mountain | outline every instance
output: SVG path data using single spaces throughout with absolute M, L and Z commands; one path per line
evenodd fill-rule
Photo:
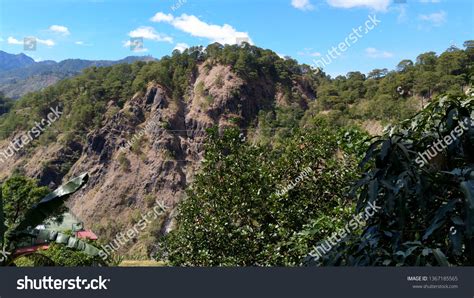
M 63 80 L 38 92 L 26 94 L 5 114 L 0 117 L 0 182 L 14 173 L 36 178 L 41 185 L 54 187 L 69 178 L 88 171 L 91 178 L 85 189 L 71 198 L 68 203 L 73 213 L 97 233 L 102 241 L 107 242 L 131 228 L 156 206 L 156 201 L 170 207 L 163 216 L 158 217 L 130 242 L 120 248 L 120 252 L 130 252 L 145 258 L 153 250 L 157 237 L 173 228 L 177 204 L 186 197 L 185 189 L 191 185 L 195 175 L 200 169 L 207 139 L 206 129 L 217 126 L 221 131 L 229 126 L 242 130 L 242 136 L 253 142 L 269 146 L 278 145 L 278 140 L 292 136 L 294 131 L 300 129 L 311 130 L 315 123 L 325 121 L 336 127 L 355 127 L 378 133 L 383 125 L 400 120 L 417 112 L 430 96 L 439 92 L 461 93 L 469 83 L 465 74 L 473 69 L 468 63 L 453 69 L 450 59 L 465 61 L 466 54 L 461 50 L 434 57 L 434 65 L 407 63 L 407 68 L 368 77 L 358 71 L 332 79 L 323 72 L 288 58 L 280 58 L 275 52 L 246 44 L 242 46 L 225 46 L 213 44 L 205 48 L 195 46 L 181 53 L 177 51 L 157 61 L 125 63 L 110 66 L 85 68 L 79 75 Z M 29 134 L 52 110 L 59 109 L 62 115 L 33 142 L 27 143 L 20 137 Z M 69 71 L 87 64 L 76 60 L 67 60 L 50 66 Z M 432 75 L 438 67 L 440 75 L 425 81 L 423 75 Z M 20 139 L 21 149 L 14 145 Z M 95 67 L 100 62 L 92 62 Z
M 95 60 L 69 59 L 57 62 L 51 60 L 36 62 L 31 58 L 23 54 L 15 55 L 0 51 L 1 62 L 0 65 L 0 92 L 3 92 L 6 97 L 10 98 L 17 99 L 29 92 L 41 90 L 48 86 L 52 85 L 63 79 L 77 75 L 84 69 L 90 67 L 101 67 L 124 63 L 132 63 L 135 61 L 151 61 L 155 59 L 150 56 L 130 56 L 120 60 L 115 61 L 105 60 Z
M 0 72 L 6 71 L 8 70 L 22 68 L 35 64 L 35 61 L 30 57 L 22 53 L 20 54 L 14 55 L 16 54 L 10 54 L 0 50 Z
M 223 53 L 224 48 L 210 46 L 206 52 L 219 51 L 208 55 L 201 47 L 181 54 L 176 53 L 157 62 L 138 62 L 99 68 L 88 68 L 80 75 L 60 82 L 42 91 L 25 95 L 15 106 L 14 110 L 0 118 L 0 181 L 15 171 L 38 179 L 42 185 L 53 186 L 79 172 L 89 172 L 91 177 L 86 190 L 69 201 L 72 211 L 104 239 L 110 240 L 123 228 L 130 227 L 143 214 L 153 208 L 156 199 L 171 207 L 168 213 L 148 231 L 150 238 L 141 239 L 123 249 L 143 251 L 150 247 L 150 239 L 172 227 L 175 206 L 184 196 L 184 190 L 191 182 L 200 165 L 206 134 L 206 129 L 216 125 L 222 128 L 230 126 L 245 128 L 253 127 L 261 111 L 273 111 L 277 106 L 283 108 L 291 103 L 293 95 L 299 99 L 292 104 L 304 108 L 316 97 L 311 87 L 306 83 L 295 61 L 285 61 L 269 50 L 233 47 L 228 58 Z M 60 107 L 64 113 L 54 126 L 45 132 L 32 146 L 2 161 L 1 157 L 12 141 L 26 131 L 33 120 L 50 108 Z M 251 50 L 262 56 L 262 67 L 266 64 L 266 69 L 259 70 L 258 64 L 252 66 L 244 61 L 252 55 Z M 235 61 L 227 60 L 236 54 Z

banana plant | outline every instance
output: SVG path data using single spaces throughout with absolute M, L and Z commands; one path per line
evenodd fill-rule
M 35 246 L 39 242 L 43 244 L 54 243 L 65 245 L 69 248 L 82 251 L 90 256 L 97 256 L 100 250 L 80 239 L 57 231 L 49 230 L 39 230 L 34 228 L 42 223 L 50 217 L 55 215 L 66 199 L 79 190 L 86 184 L 89 178 L 88 174 L 84 173 L 66 183 L 47 195 L 27 211 L 24 219 L 7 230 L 3 208 L 3 202 L 0 195 L 0 245 L 3 249 L 0 255 L 0 265 L 11 265 L 19 257 L 26 254 L 34 253 L 35 249 L 27 249 Z

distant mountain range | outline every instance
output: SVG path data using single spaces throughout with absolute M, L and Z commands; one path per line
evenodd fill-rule
M 151 61 L 156 59 L 150 56 L 129 56 L 123 59 L 115 61 L 107 60 L 95 60 L 69 59 L 58 62 L 50 60 L 38 62 L 23 53 L 19 54 L 11 54 L 0 50 L 0 90 L 6 97 L 10 98 L 17 99 L 29 92 L 38 91 L 55 83 L 60 80 L 79 74 L 83 69 L 94 66 L 100 67 L 109 66 L 122 63 L 132 63 L 136 61 Z
M 8 71 L 8 70 L 26 67 L 35 64 L 35 61 L 30 57 L 22 53 L 20 54 L 14 55 L 16 54 L 10 54 L 3 51 L 0 51 L 0 72 Z

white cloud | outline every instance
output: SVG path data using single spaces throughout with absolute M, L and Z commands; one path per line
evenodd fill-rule
M 73 42 L 77 45 L 84 46 L 92 46 L 92 44 L 90 43 L 86 43 L 83 41 L 77 41 Z
M 170 22 L 175 18 L 170 14 L 164 14 L 163 12 L 159 12 L 155 14 L 150 20 L 154 22 Z
M 69 29 L 67 27 L 59 25 L 53 25 L 49 27 L 49 30 L 53 32 L 58 33 L 65 35 L 69 35 L 70 33 Z
M 40 44 L 42 44 L 51 47 L 55 45 L 55 43 L 54 41 L 50 39 L 44 40 L 37 38 L 35 38 L 37 43 Z M 8 44 L 21 45 L 25 44 L 24 43 L 24 41 L 17 40 L 17 39 L 13 37 L 9 37 L 7 40 Z
M 441 10 L 440 12 L 429 14 L 428 15 L 424 14 L 419 15 L 419 19 L 430 23 L 434 26 L 440 26 L 446 22 L 446 12 L 445 12 Z
M 292 0 L 291 5 L 296 8 L 302 10 L 310 10 L 314 9 L 314 7 L 310 2 L 309 0 Z
M 333 7 L 344 8 L 364 7 L 371 8 L 378 11 L 386 11 L 390 3 L 390 0 L 327 0 L 327 3 Z
M 133 52 L 138 53 L 146 52 L 150 51 L 146 48 L 136 48 L 132 50 Z
M 165 15 L 162 13 L 157 13 L 151 20 L 155 22 L 165 22 L 170 24 L 177 29 L 187 33 L 195 37 L 199 37 L 208 39 L 212 42 L 218 42 L 222 44 L 235 44 L 238 42 L 237 38 L 248 38 L 249 43 L 253 44 L 247 32 L 240 32 L 235 29 L 231 25 L 225 24 L 221 26 L 209 24 L 202 21 L 194 15 L 183 14 L 177 18 L 171 15 Z
M 374 58 L 389 58 L 393 57 L 393 54 L 391 52 L 383 51 L 373 48 L 368 48 L 365 50 L 367 57 Z
M 55 42 L 54 41 L 50 39 L 44 40 L 38 38 L 36 39 L 37 43 L 46 45 L 47 46 L 51 47 L 55 45 Z
M 3 42 L 4 41 L 3 38 L 0 37 L 0 42 Z
M 170 37 L 160 33 L 156 32 L 154 28 L 146 26 L 142 26 L 138 28 L 130 32 L 129 31 L 129 36 L 133 38 L 140 38 L 156 41 L 173 43 L 173 39 Z
M 178 43 L 174 48 L 173 50 L 177 50 L 181 52 L 182 52 L 186 49 L 189 48 L 189 45 L 185 43 Z
M 17 40 L 16 38 L 12 37 L 8 37 L 7 42 L 9 44 L 19 45 L 23 45 L 23 41 Z

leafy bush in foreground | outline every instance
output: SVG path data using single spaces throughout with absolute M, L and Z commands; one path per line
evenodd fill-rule
M 201 173 L 197 176 L 186 198 L 179 207 L 178 224 L 177 229 L 169 234 L 165 241 L 170 262 L 174 265 L 195 266 L 242 266 L 299 265 L 308 250 L 320 239 L 324 238 L 343 225 L 352 211 L 352 204 L 344 205 L 343 199 L 354 173 L 354 168 L 348 159 L 336 156 L 337 142 L 333 132 L 322 126 L 317 130 L 319 134 L 301 133 L 274 149 L 249 145 L 240 138 L 238 130 L 226 131 L 220 138 L 216 130 L 209 135 L 211 140 L 207 147 Z M 308 176 L 296 180 L 308 166 L 313 170 Z M 296 186 L 287 192 L 281 190 L 293 182 Z
M 370 220 L 362 234 L 350 237 L 318 261 L 310 257 L 308 263 L 314 265 L 350 265 L 363 266 L 394 265 L 398 266 L 451 265 L 474 265 L 474 154 L 474 98 L 453 98 L 445 96 L 435 101 L 411 120 L 403 122 L 400 127 L 396 127 L 386 136 L 374 142 L 369 149 L 361 167 L 366 171 L 354 188 L 358 200 L 357 211 L 361 210 L 370 202 L 375 202 L 383 208 Z M 430 152 L 434 152 L 434 143 L 444 139 L 454 131 L 459 132 L 460 123 L 470 123 L 452 143 L 430 159 L 423 167 L 420 155 L 431 147 Z

